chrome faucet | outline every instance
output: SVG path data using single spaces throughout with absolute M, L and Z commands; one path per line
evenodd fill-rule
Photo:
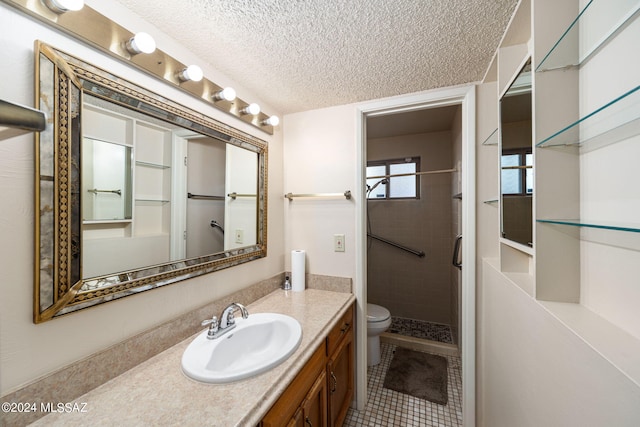
M 236 308 L 240 309 L 243 318 L 247 319 L 249 315 L 248 310 L 242 304 L 233 302 L 224 309 L 219 322 L 217 317 L 213 315 L 212 319 L 203 320 L 201 324 L 203 326 L 209 325 L 209 329 L 207 335 L 207 339 L 215 339 L 223 335 L 236 327 L 233 311 L 234 312 Z

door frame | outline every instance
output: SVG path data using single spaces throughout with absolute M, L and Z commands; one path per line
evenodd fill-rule
M 475 384 L 476 366 L 475 344 L 476 264 L 475 244 L 476 238 L 475 211 L 476 199 L 475 182 L 476 168 L 475 127 L 476 129 L 475 84 L 434 90 L 364 103 L 357 106 L 356 121 L 357 163 L 360 166 L 356 177 L 356 188 L 364 189 L 366 185 L 366 118 L 370 117 L 452 105 L 462 105 L 462 192 L 464 196 L 462 200 L 462 233 L 464 237 L 464 243 L 462 247 L 462 259 L 466 261 L 462 270 L 461 303 L 461 321 L 460 330 L 461 338 L 462 384 L 462 403 L 463 425 L 467 427 L 475 427 Z M 357 300 L 357 324 L 366 326 L 367 282 L 367 253 L 366 208 L 365 191 L 357 191 L 356 204 L 356 264 L 355 293 Z M 359 327 L 356 336 L 356 406 L 359 411 L 364 409 L 367 396 L 367 327 Z

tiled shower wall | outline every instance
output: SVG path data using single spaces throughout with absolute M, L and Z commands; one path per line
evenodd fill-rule
M 414 249 L 424 251 L 427 255 L 422 258 L 370 238 L 368 244 L 368 269 L 367 274 L 368 301 L 388 308 L 394 316 L 416 319 L 439 323 L 451 324 L 452 315 L 451 310 L 451 258 L 453 246 L 452 229 L 452 197 L 453 193 L 451 173 L 421 175 L 421 198 L 417 200 L 373 200 L 368 202 L 368 215 L 371 227 L 370 232 Z M 449 169 L 455 167 L 452 144 L 453 131 L 439 132 L 368 140 L 367 155 L 369 161 L 420 156 L 422 171 Z

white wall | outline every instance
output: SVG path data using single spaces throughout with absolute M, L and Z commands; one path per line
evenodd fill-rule
M 640 265 L 638 253 L 640 249 L 640 238 L 636 236 L 630 243 L 628 234 L 637 235 L 637 233 L 610 232 L 600 238 L 595 238 L 595 232 L 588 230 L 583 233 L 581 245 L 581 303 L 634 336 L 640 340 Z M 640 216 L 640 189 L 637 172 L 640 155 L 640 134 L 623 141 L 592 150 L 587 146 L 584 153 L 580 156 L 581 218 L 618 224 L 638 224 Z M 640 38 L 640 18 L 633 21 L 580 69 L 581 101 L 581 117 L 591 112 L 639 85 L 640 56 L 637 43 Z M 581 131 L 588 135 L 602 127 L 614 127 L 630 117 L 637 117 L 640 110 L 640 97 L 637 93 L 626 98 L 632 100 L 618 103 L 597 116 L 604 116 L 597 120 L 595 125 L 582 127 Z M 596 21 L 589 25 L 597 25 Z
M 354 105 L 341 106 L 287 115 L 284 119 L 283 131 L 286 136 L 284 151 L 284 171 L 285 193 L 303 194 L 314 193 L 342 193 L 347 190 L 353 191 L 354 196 L 361 193 L 355 188 L 358 166 L 356 160 L 356 132 L 355 128 L 356 112 Z M 343 197 L 331 198 L 283 199 L 285 213 L 286 237 L 285 270 L 290 271 L 290 250 L 306 250 L 306 271 L 315 274 L 345 277 L 355 277 L 355 199 L 347 200 Z M 333 234 L 345 234 L 345 252 L 333 252 Z
M 537 302 L 500 272 L 497 263 L 483 263 L 483 283 L 481 291 L 483 302 L 481 321 L 483 326 L 478 336 L 486 356 L 478 368 L 484 379 L 477 390 L 482 397 L 483 415 L 477 425 L 495 427 L 527 427 L 637 426 L 640 422 L 640 388 L 580 338 L 571 332 Z
M 269 142 L 269 212 L 268 257 L 260 260 L 91 308 L 37 325 L 32 322 L 34 254 L 34 160 L 33 135 L 26 135 L 0 141 L 0 196 L 3 201 L 0 213 L 0 266 L 2 274 L 0 305 L 0 394 L 5 395 L 42 376 L 213 300 L 283 271 L 284 265 L 282 182 L 282 130 L 276 130 L 275 136 L 270 136 L 183 93 L 166 87 L 163 83 L 133 71 L 122 63 L 109 58 L 16 12 L 13 8 L 0 2 L 0 53 L 3 65 L 0 69 L 0 81 L 12 83 L 2 85 L 1 98 L 16 103 L 34 106 L 34 39 L 39 39 L 135 82 L 153 91 L 166 93 L 174 100 Z M 153 34 L 160 48 L 185 63 L 198 62 L 198 58 L 113 0 L 86 2 L 133 31 L 143 30 Z M 207 76 L 213 76 L 218 84 L 234 86 L 242 98 L 258 101 L 269 114 L 279 114 L 274 109 L 252 96 L 231 80 L 206 64 L 201 64 Z

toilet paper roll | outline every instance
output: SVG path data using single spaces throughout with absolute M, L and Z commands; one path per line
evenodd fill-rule
M 291 255 L 291 279 L 292 291 L 299 292 L 305 290 L 305 268 L 306 254 L 304 250 L 292 250 Z

